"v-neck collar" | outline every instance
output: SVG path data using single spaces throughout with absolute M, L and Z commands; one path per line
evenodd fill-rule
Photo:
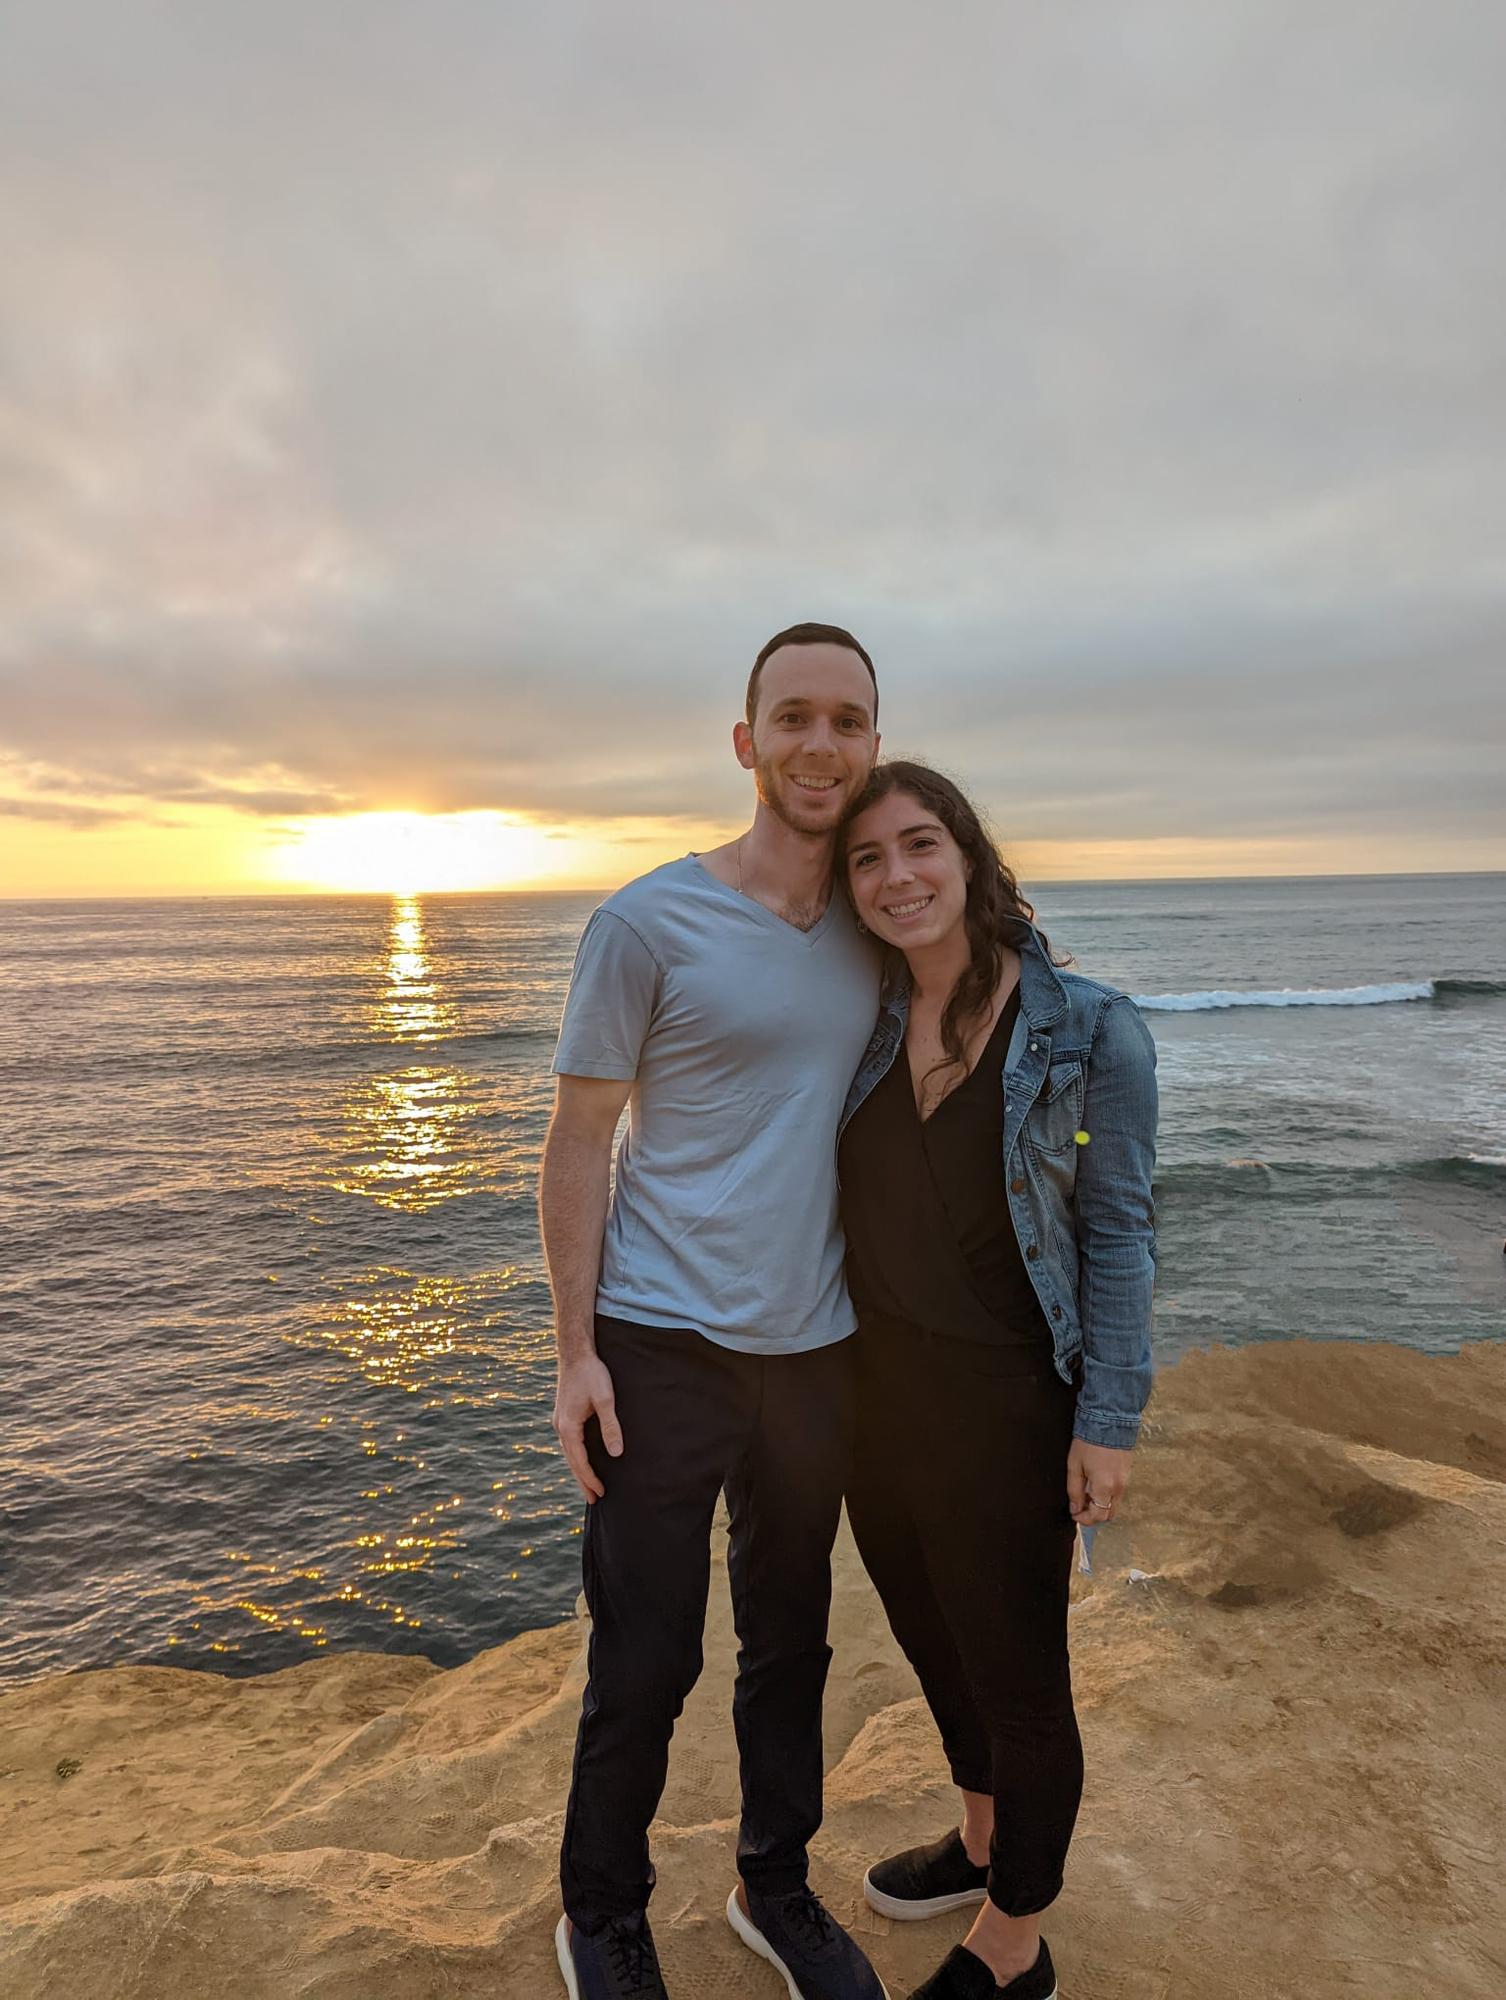
M 909 1071 L 908 1055 L 901 1042 L 901 1053 L 905 1055 L 904 1080 L 919 1129 L 923 1134 L 948 1103 L 964 1093 L 969 1087 L 993 1049 L 1006 1022 L 1017 1018 L 1019 1013 L 1020 983 L 1018 979 L 1000 1010 L 986 1040 L 966 1075 L 936 1103 L 929 1114 L 922 1115 L 915 1094 Z
M 804 930 L 781 917 L 758 900 L 724 882 L 706 867 L 700 854 L 692 852 L 686 858 L 694 864 L 704 878 L 740 909 L 747 911 L 779 932 L 810 947 L 825 934 L 831 923 L 834 906 L 840 892 L 834 881 L 825 909 L 817 922 L 808 930 Z

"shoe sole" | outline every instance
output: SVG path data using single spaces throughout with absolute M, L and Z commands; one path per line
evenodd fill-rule
M 986 1901 L 986 1890 L 981 1888 L 923 1900 L 898 1898 L 888 1894 L 872 1882 L 871 1874 L 865 1874 L 862 1887 L 865 1900 L 874 1911 L 896 1921 L 917 1921 L 981 1905 Z
M 734 1932 L 745 1945 L 770 1964 L 785 1980 L 790 2000 L 806 2000 L 798 1983 L 783 1961 L 741 1908 L 735 1887 L 729 1896 L 726 1911 L 727 1919 Z M 879 1988 L 884 2000 L 889 2000 L 888 1990 L 880 1979 Z
M 562 1915 L 555 1933 L 555 1946 L 558 1963 L 570 2000 L 581 2000 L 569 1942 L 569 1919 Z

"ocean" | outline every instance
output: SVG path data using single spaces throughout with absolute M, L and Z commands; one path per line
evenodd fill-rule
M 547 1061 L 587 895 L 0 903 L 0 1681 L 124 1662 L 263 1672 L 338 1648 L 420 1652 L 445 1665 L 568 1612 L 578 1591 L 579 1508 L 547 1429 L 552 1377 L 549 1304 L 532 1205 L 551 1090 Z M 1162 1363 L 1193 1346 L 1297 1336 L 1389 1341 L 1440 1352 L 1506 1331 L 1506 875 L 1041 886 L 1031 892 L 1055 946 L 1141 999 L 1158 1045 L 1162 1099 L 1156 1351 Z

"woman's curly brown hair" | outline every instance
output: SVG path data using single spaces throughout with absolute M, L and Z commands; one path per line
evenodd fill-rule
M 944 1056 L 927 1075 L 966 1065 L 966 1030 L 988 1015 L 1003 972 L 1004 952 L 1014 944 L 1020 925 L 1034 928 L 1034 907 L 1023 897 L 1013 870 L 1006 864 L 978 812 L 957 785 L 942 773 L 914 761 L 895 759 L 876 765 L 860 795 L 848 806 L 837 835 L 837 869 L 844 892 L 852 902 L 847 856 L 851 827 L 858 816 L 896 791 L 913 797 L 945 827 L 961 851 L 970 871 L 963 916 L 971 957 L 948 998 L 939 1024 Z M 1047 938 L 1037 930 L 1036 935 L 1048 958 L 1053 957 Z

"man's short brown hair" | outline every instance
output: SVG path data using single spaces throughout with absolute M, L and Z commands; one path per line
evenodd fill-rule
M 833 625 L 815 622 L 802 622 L 775 634 L 759 651 L 748 681 L 746 697 L 746 719 L 750 728 L 754 723 L 762 670 L 765 662 L 774 652 L 787 645 L 832 644 L 851 650 L 864 662 L 874 686 L 874 721 L 877 722 L 878 696 L 875 668 L 867 651 L 851 633 Z

